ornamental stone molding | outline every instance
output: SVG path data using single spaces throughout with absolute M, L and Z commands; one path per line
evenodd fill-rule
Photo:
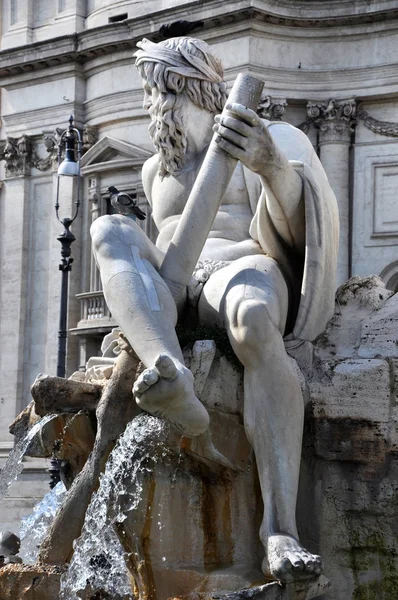
M 362 120 L 365 127 L 375 133 L 381 135 L 391 137 L 398 137 L 398 123 L 394 122 L 381 121 L 369 116 L 368 112 L 364 110 L 363 105 L 359 104 L 357 115 L 358 119 Z
M 4 160 L 6 164 L 6 178 L 30 175 L 30 170 L 32 158 L 32 141 L 30 137 L 24 134 L 19 138 L 15 138 L 7 137 L 6 140 L 0 140 L 0 160 Z
M 307 105 L 307 112 L 308 118 L 306 122 L 308 126 L 312 123 L 320 132 L 320 143 L 326 143 L 337 142 L 350 143 L 351 134 L 356 123 L 357 109 L 355 99 L 338 100 L 331 99 L 325 102 L 317 102 L 309 101 Z
M 94 127 L 88 126 L 83 127 L 82 140 L 82 154 L 85 154 L 90 148 L 94 146 L 98 139 L 97 129 Z
M 6 140 L 0 140 L 0 160 L 4 160 L 6 164 L 6 178 L 30 175 L 30 170 L 33 167 L 40 171 L 57 170 L 57 163 L 58 147 L 64 129 L 57 128 L 53 131 L 43 131 L 43 143 L 46 150 L 47 154 L 43 159 L 40 155 L 39 150 L 40 143 L 33 144 L 31 136 L 24 134 L 19 138 L 6 137 Z M 82 149 L 82 155 L 96 143 L 98 137 L 96 128 L 87 126 L 83 128 L 82 137 L 83 144 Z
M 286 99 L 273 99 L 268 95 L 263 95 L 258 106 L 257 110 L 257 114 L 262 118 L 267 119 L 271 121 L 281 121 L 283 117 L 287 103 Z
M 166 23 L 186 18 L 187 4 L 189 7 L 191 21 L 204 20 L 203 29 L 208 30 L 222 22 L 233 24 L 245 21 L 302 28 L 323 28 L 343 26 L 369 25 L 369 23 L 392 22 L 398 18 L 398 9 L 395 3 L 390 0 L 379 0 L 373 10 L 368 0 L 340 0 L 333 3 L 322 2 L 299 3 L 295 0 L 287 1 L 263 0 L 260 6 L 253 6 L 253 0 L 232 0 L 227 3 L 222 0 L 214 0 L 205 2 L 179 2 L 179 8 L 174 5 L 167 9 L 157 11 L 143 10 L 140 5 L 140 14 L 136 13 L 133 17 L 117 23 L 100 22 L 101 28 L 97 27 L 99 23 L 94 21 L 94 14 L 87 15 L 87 28 L 74 35 L 60 36 L 56 45 L 53 40 L 42 40 L 32 44 L 28 56 L 24 47 L 17 46 L 2 51 L 2 62 L 0 66 L 0 77 L 7 77 L 72 63 L 84 64 L 95 56 L 99 57 L 118 51 L 135 49 L 136 42 L 143 37 L 149 37 L 153 41 L 160 41 L 159 28 Z M 107 14 L 101 9 L 100 13 L 106 22 Z M 147 18 L 151 11 L 151 19 Z
M 60 141 L 63 129 L 57 128 L 52 132 L 43 132 L 43 142 L 47 152 L 47 156 L 44 158 L 40 158 L 37 153 L 36 149 L 35 149 L 33 158 L 32 162 L 32 166 L 41 171 L 46 171 L 50 169 L 55 170 L 57 166 L 57 161 L 58 145 Z
M 60 142 L 62 134 L 64 130 L 60 128 L 56 128 L 53 132 L 43 132 L 43 142 L 48 154 L 45 158 L 39 158 L 39 157 L 36 151 L 33 153 L 32 166 L 41 171 L 45 171 L 50 169 L 54 171 L 57 169 L 58 155 L 58 146 Z M 83 128 L 82 137 L 82 155 L 86 152 L 97 142 L 97 130 L 93 127 L 87 126 Z

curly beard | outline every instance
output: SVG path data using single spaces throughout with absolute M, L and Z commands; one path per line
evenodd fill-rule
M 151 122 L 148 129 L 158 154 L 159 166 L 159 175 L 161 179 L 169 175 L 176 175 L 184 165 L 187 142 L 183 116 L 184 94 L 160 93 L 156 103 L 149 108 L 149 113 L 151 117 Z

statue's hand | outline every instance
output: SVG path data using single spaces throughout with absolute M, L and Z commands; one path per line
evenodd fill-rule
M 256 113 L 240 104 L 233 103 L 226 106 L 227 114 L 218 115 L 214 118 L 216 122 L 212 130 L 217 133 L 216 143 L 231 156 L 241 161 L 250 170 L 261 175 L 268 176 L 271 169 L 278 167 L 283 168 L 284 161 L 278 148 L 270 135 L 266 126 Z

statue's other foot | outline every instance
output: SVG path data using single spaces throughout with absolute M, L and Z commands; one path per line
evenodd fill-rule
M 160 417 L 167 419 L 172 422 L 183 435 L 190 437 L 196 436 L 206 431 L 209 425 L 209 416 L 206 409 L 194 394 L 193 375 L 186 367 L 173 361 L 168 355 L 163 354 L 158 356 L 153 367 L 145 370 L 137 379 L 134 385 L 133 390 L 138 406 L 143 410 Z
M 266 574 L 270 574 L 278 580 L 284 583 L 292 582 L 298 579 L 302 579 L 319 576 L 323 569 L 321 556 L 312 554 L 305 550 L 297 540 L 291 536 L 283 534 L 274 534 L 269 537 L 267 543 L 267 558 L 264 560 L 263 569 Z

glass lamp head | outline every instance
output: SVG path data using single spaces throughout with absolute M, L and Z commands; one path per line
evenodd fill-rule
M 61 163 L 58 168 L 58 176 L 69 176 L 74 177 L 78 176 L 80 172 L 79 163 L 76 162 L 74 156 L 74 150 L 68 148 L 65 153 L 65 158 Z

